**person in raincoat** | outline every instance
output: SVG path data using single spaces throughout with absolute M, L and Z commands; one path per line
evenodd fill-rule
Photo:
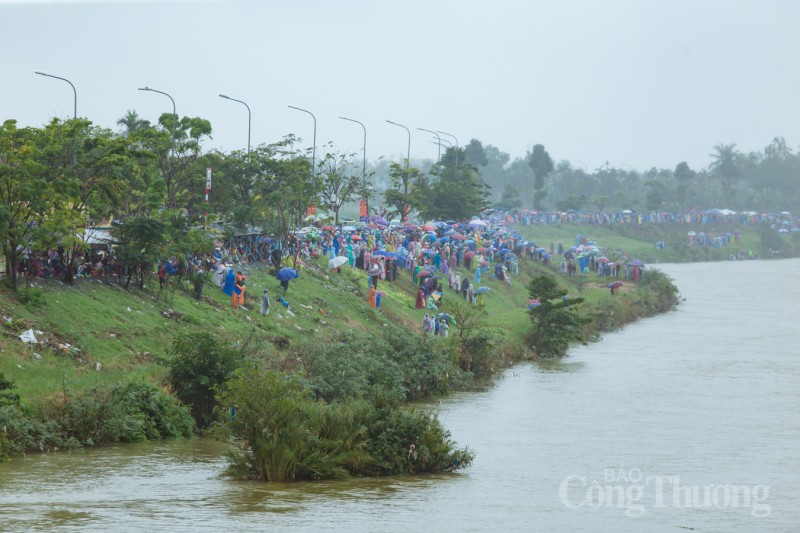
M 231 268 L 228 269 L 223 287 L 223 292 L 228 296 L 232 296 L 234 292 L 235 282 L 235 271 Z
M 474 294 L 474 289 L 472 284 L 469 284 L 469 285 L 466 292 L 466 297 L 467 301 L 470 305 L 475 303 Z
M 415 307 L 417 309 L 421 309 L 425 308 L 425 293 L 424 289 L 421 285 L 418 290 L 416 298 Z
M 439 329 L 440 331 L 439 336 L 447 338 L 449 335 L 449 326 L 447 322 L 443 317 L 440 321 Z
M 474 282 L 476 285 L 481 283 L 481 268 L 482 268 L 479 263 L 475 270 L 474 278 Z
M 468 291 L 471 285 L 467 276 L 462 280 L 461 285 L 461 291 L 462 295 L 466 300 L 468 296 Z M 468 298 L 468 303 L 473 303 L 469 300 Z
M 265 316 L 269 315 L 270 301 L 270 296 L 268 291 L 269 290 L 265 288 L 262 295 L 260 309 L 261 316 Z
M 436 311 L 438 311 L 438 307 L 434 298 L 433 295 L 432 295 L 428 297 L 427 304 L 426 308 Z
M 376 303 L 377 293 L 376 289 L 374 285 L 371 285 L 368 294 L 368 303 L 370 307 L 375 308 L 376 308 Z
M 234 290 L 232 296 L 232 307 L 237 308 L 244 305 L 245 301 L 245 295 L 246 291 L 245 282 L 245 276 L 240 272 L 238 272 L 235 277 L 235 285 Z

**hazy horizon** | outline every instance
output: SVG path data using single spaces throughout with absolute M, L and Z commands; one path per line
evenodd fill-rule
M 317 120 L 317 150 L 330 140 L 338 152 L 361 152 L 363 133 L 359 125 L 338 119 L 340 115 L 362 121 L 367 129 L 367 156 L 372 162 L 382 155 L 395 161 L 406 156 L 407 132 L 386 122 L 387 118 L 411 129 L 411 159 L 435 158 L 437 149 L 430 135 L 415 128 L 446 131 L 456 136 L 463 147 L 472 137 L 519 158 L 536 143 L 543 144 L 555 160 L 568 160 L 592 170 L 604 164 L 638 169 L 671 168 L 684 159 L 694 168 L 707 167 L 714 144 L 735 143 L 742 152 L 760 151 L 779 135 L 796 151 L 800 141 L 800 114 L 795 103 L 798 73 L 791 67 L 800 39 L 794 25 L 800 18 L 800 3 L 788 1 L 569 1 L 425 2 L 418 0 L 391 3 L 349 0 L 157 2 L 148 1 L 0 2 L 0 13 L 7 25 L 0 39 L 5 55 L 6 83 L 0 85 L 0 113 L 24 126 L 41 126 L 53 117 L 72 118 L 73 93 L 65 82 L 34 75 L 36 69 L 67 78 L 76 85 L 78 115 L 117 131 L 116 120 L 132 109 L 151 122 L 172 107 L 166 96 L 136 90 L 144 85 L 169 93 L 175 100 L 178 114 L 207 118 L 215 129 L 207 146 L 227 150 L 244 148 L 247 141 L 247 111 L 242 105 L 219 98 L 221 93 L 247 102 L 252 110 L 252 145 L 275 142 L 291 132 L 312 145 L 312 117 L 286 107 L 291 104 L 314 112 Z

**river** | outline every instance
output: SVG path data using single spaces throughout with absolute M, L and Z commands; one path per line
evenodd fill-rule
M 268 484 L 222 480 L 224 444 L 199 439 L 27 457 L 0 466 L 0 528 L 4 531 L 287 531 L 608 531 L 800 531 L 800 283 L 792 281 L 800 269 L 800 259 L 658 266 L 674 278 L 685 300 L 677 311 L 636 323 L 589 346 L 573 348 L 565 360 L 510 368 L 488 392 L 460 393 L 439 403 L 440 418 L 458 442 L 468 444 L 478 455 L 468 470 L 448 475 L 293 484 Z

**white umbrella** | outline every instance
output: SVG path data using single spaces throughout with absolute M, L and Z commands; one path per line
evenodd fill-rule
M 328 269 L 334 269 L 342 266 L 348 262 L 348 258 L 343 256 L 338 256 L 328 261 Z

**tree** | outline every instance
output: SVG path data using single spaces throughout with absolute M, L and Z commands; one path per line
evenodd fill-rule
M 464 158 L 467 163 L 477 169 L 479 167 L 486 167 L 489 163 L 486 152 L 481 142 L 476 139 L 471 139 L 469 143 L 464 148 Z
M 686 204 L 691 183 L 696 177 L 696 172 L 690 168 L 688 164 L 684 161 L 677 164 L 673 174 L 677 181 L 676 194 L 679 205 L 682 209 L 686 209 L 687 205 Z
M 485 368 L 483 364 L 488 361 L 493 347 L 493 336 L 487 311 L 481 306 L 456 303 L 449 310 L 455 320 L 453 327 L 455 331 L 452 337 L 457 346 L 460 368 L 468 372 L 481 373 L 489 373 L 489 369 Z
M 583 195 L 573 191 L 566 196 L 560 199 L 556 203 L 556 208 L 561 211 L 566 211 L 570 210 L 579 211 L 586 202 L 586 197 Z
M 122 136 L 126 137 L 138 130 L 144 128 L 149 127 L 150 125 L 149 121 L 142 119 L 135 110 L 128 110 L 124 116 L 117 120 L 117 125 L 125 127 L 121 134 Z
M 545 179 L 554 169 L 554 164 L 549 154 L 541 144 L 535 144 L 528 158 L 528 164 L 534 172 L 534 202 L 533 206 L 535 210 L 543 210 L 542 201 L 547 194 L 544 190 L 545 183 Z
M 459 168 L 440 163 L 431 168 L 430 180 L 418 180 L 414 185 L 414 191 L 415 203 L 424 219 L 463 219 L 478 213 L 488 207 L 488 187 L 484 184 L 475 168 L 459 159 Z
M 7 283 L 14 292 L 18 289 L 17 268 L 22 254 L 41 227 L 41 223 L 49 212 L 54 198 L 51 185 L 44 177 L 45 166 L 40 162 L 41 151 L 38 145 L 40 141 L 40 131 L 31 128 L 17 129 L 15 120 L 6 120 L 0 130 L 0 238 L 6 265 Z
M 737 149 L 735 143 L 729 144 L 719 144 L 713 147 L 714 151 L 710 156 L 715 159 L 708 168 L 717 172 L 725 195 L 726 207 L 730 207 L 733 194 L 733 187 L 735 178 L 739 176 L 739 171 L 737 163 L 741 155 Z
M 134 274 L 137 274 L 139 288 L 144 289 L 145 273 L 150 271 L 150 266 L 158 259 L 162 247 L 166 240 L 165 235 L 166 229 L 163 222 L 149 217 L 136 217 L 125 220 L 125 222 L 112 227 L 111 232 L 121 243 L 117 249 L 117 256 L 121 265 L 128 268 L 128 276 L 124 286 L 128 287 Z
M 343 205 L 354 200 L 360 190 L 363 191 L 362 183 L 361 168 L 355 164 L 353 160 L 354 154 L 326 153 L 319 165 L 321 177 L 320 190 L 321 206 L 334 212 L 335 224 L 339 223 L 339 212 Z
M 530 336 L 531 345 L 540 356 L 561 356 L 565 354 L 570 342 L 577 341 L 584 342 L 584 338 L 581 328 L 591 320 L 579 316 L 578 311 L 579 306 L 584 302 L 584 298 L 569 298 L 567 290 L 560 288 L 555 280 L 548 276 L 538 276 L 530 281 L 528 285 L 529 298 L 540 300 L 540 304 L 531 309 L 530 314 L 533 325 L 533 330 Z
M 411 192 L 412 186 L 415 182 L 420 181 L 423 177 L 422 173 L 415 167 L 404 167 L 396 162 L 390 162 L 389 176 L 392 187 L 384 192 L 384 200 L 391 208 L 392 215 L 400 216 L 401 220 L 405 221 L 413 208 L 417 207 L 415 203 L 415 199 Z
M 507 183 L 504 188 L 502 196 L 500 200 L 494 204 L 495 208 L 508 211 L 522 207 L 522 203 L 519 190 L 512 185 Z
M 181 334 L 175 340 L 169 352 L 172 358 L 168 363 L 168 380 L 179 399 L 190 407 L 193 418 L 201 429 L 208 427 L 213 420 L 213 411 L 216 406 L 215 395 L 224 385 L 232 372 L 244 364 L 244 356 L 242 352 L 222 343 L 217 337 L 207 332 Z
M 141 127 L 130 135 L 131 139 L 140 143 L 143 147 L 153 154 L 155 163 L 166 186 L 165 207 L 177 208 L 182 201 L 189 210 L 191 218 L 194 205 L 188 205 L 192 194 L 196 200 L 200 198 L 204 191 L 204 174 L 192 171 L 193 165 L 201 155 L 200 143 L 206 137 L 210 137 L 212 130 L 210 121 L 197 117 L 184 117 L 180 119 L 170 113 L 163 113 L 159 119 L 160 129 L 153 127 Z
M 598 211 L 602 212 L 609 198 L 605 195 L 593 195 L 591 198 L 591 202 L 597 207 Z

